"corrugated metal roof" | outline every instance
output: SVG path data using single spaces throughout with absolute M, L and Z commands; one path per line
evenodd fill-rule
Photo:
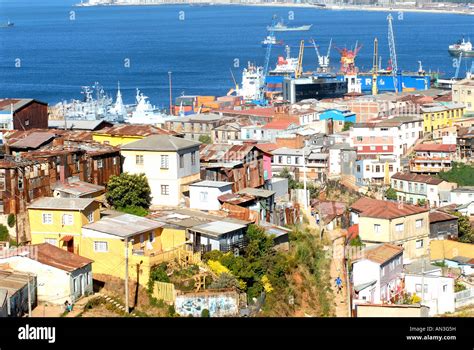
M 85 225 L 84 228 L 120 237 L 127 238 L 142 233 L 157 229 L 164 226 L 164 223 L 130 214 L 124 214 L 119 216 L 102 218 L 102 219 L 96 222 Z
M 174 135 L 177 133 L 150 125 L 146 125 L 134 124 L 133 125 L 127 124 L 119 124 L 112 127 L 103 129 L 95 132 L 94 134 L 97 135 L 125 136 L 141 136 L 160 135 L 158 134 L 167 135 Z
M 96 200 L 88 198 L 65 198 L 47 197 L 43 197 L 36 200 L 27 207 L 33 209 L 44 209 L 75 210 L 84 210 Z
M 192 227 L 192 230 L 217 237 L 223 235 L 227 233 L 232 232 L 246 228 L 246 225 L 236 224 L 237 223 L 232 223 L 225 221 L 215 221 L 207 223 Z
M 53 190 L 56 190 L 67 193 L 77 196 L 82 196 L 101 191 L 106 191 L 104 186 L 97 185 L 82 181 L 75 181 L 77 182 L 61 183 L 57 183 L 53 186 Z
M 29 149 L 34 149 L 38 148 L 49 141 L 52 141 L 55 137 L 55 133 L 45 132 L 33 132 L 27 136 L 22 139 L 11 144 L 10 147 L 14 148 Z
M 257 197 L 260 197 L 267 198 L 275 194 L 277 192 L 268 190 L 253 188 L 244 188 L 237 193 L 240 194 L 245 194 Z
M 177 151 L 200 146 L 200 142 L 193 141 L 185 139 L 167 135 L 151 135 L 141 140 L 126 144 L 121 147 L 122 150 L 131 150 L 154 151 Z
M 65 122 L 64 120 L 48 120 L 48 128 L 53 128 L 79 130 L 84 130 L 93 131 L 103 125 L 110 125 L 112 124 L 103 120 L 69 120 Z
M 234 182 L 216 181 L 201 181 L 189 185 L 189 186 L 198 187 L 208 187 L 219 188 L 232 185 L 233 183 Z

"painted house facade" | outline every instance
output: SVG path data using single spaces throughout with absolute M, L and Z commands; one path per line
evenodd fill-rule
M 122 154 L 124 158 L 123 169 L 126 173 L 137 174 L 144 173 L 146 176 L 151 189 L 152 201 L 152 205 L 171 205 L 176 206 L 184 201 L 183 192 L 187 191 L 190 184 L 200 179 L 200 175 L 199 142 L 178 138 L 173 136 L 159 135 L 153 135 L 141 140 L 122 146 Z
M 379 200 L 363 197 L 355 202 L 351 207 L 351 224 L 359 224 L 359 236 L 363 242 L 368 246 L 383 243 L 390 243 L 396 245 L 401 245 L 404 249 L 404 260 L 407 262 L 425 255 L 427 251 L 429 243 L 429 209 L 407 204 L 400 204 L 395 202 Z

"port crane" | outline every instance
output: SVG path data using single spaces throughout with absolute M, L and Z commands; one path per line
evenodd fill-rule
M 379 65 L 378 60 L 378 40 L 376 37 L 374 40 L 374 47 L 373 62 L 372 81 L 372 95 L 377 95 L 378 93 L 377 80 L 378 74 L 378 69 Z
M 264 68 L 263 72 L 265 78 L 266 77 L 268 73 L 270 58 L 272 46 L 272 42 L 269 42 L 266 48 L 266 51 L 264 64 Z M 272 18 L 272 21 L 270 29 L 268 34 L 269 38 L 274 36 L 274 28 L 277 23 L 277 17 L 275 14 Z
M 319 64 L 318 72 L 326 73 L 329 71 L 330 57 L 330 53 L 332 45 L 332 39 L 331 37 L 327 53 L 325 56 L 321 55 L 317 45 L 314 39 L 310 39 L 313 45 L 317 55 L 318 59 L 318 66 Z
M 300 46 L 298 58 L 298 64 L 295 71 L 295 78 L 300 78 L 302 75 L 303 67 L 302 67 L 304 51 L 305 41 L 303 40 L 300 41 Z
M 394 83 L 395 93 L 398 93 L 398 76 L 397 78 L 398 73 L 397 56 L 396 54 L 395 41 L 392 22 L 393 18 L 391 14 L 390 13 L 387 17 L 388 23 L 388 40 L 392 70 L 393 81 Z

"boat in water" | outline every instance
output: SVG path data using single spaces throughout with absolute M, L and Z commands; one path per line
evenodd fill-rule
M 258 101 L 263 98 L 263 91 L 265 79 L 263 71 L 263 67 L 259 67 L 249 62 L 247 68 L 244 68 L 242 74 L 242 79 L 241 88 L 236 91 L 238 96 L 242 96 L 246 102 Z
M 277 40 L 275 36 L 267 36 L 261 43 L 263 47 L 265 47 L 270 44 L 274 46 L 281 46 L 285 43 L 281 40 Z
M 125 122 L 132 124 L 149 124 L 159 126 L 163 126 L 167 120 L 175 119 L 175 116 L 165 114 L 159 109 L 153 105 L 149 101 L 149 97 L 142 94 L 138 88 L 136 91 L 136 109 L 132 112 L 130 117 L 125 118 Z
M 304 25 L 296 27 L 290 27 L 286 25 L 285 25 L 283 21 L 280 21 L 272 27 L 273 26 L 267 26 L 267 30 L 270 31 L 275 31 L 279 32 L 288 31 L 308 31 L 311 29 L 312 25 Z
M 463 38 L 464 39 L 460 40 L 455 44 L 449 45 L 448 52 L 453 56 L 459 56 L 461 53 L 463 57 L 474 57 L 474 51 L 472 43 L 468 39 L 467 41 Z
M 14 24 L 12 21 L 11 23 L 9 19 L 7 22 L 7 23 L 2 24 L 1 23 L 0 28 L 6 28 L 13 27 L 14 25 Z
M 295 74 L 298 64 L 298 57 L 291 57 L 290 47 L 287 44 L 285 47 L 286 57 L 278 56 L 278 60 L 276 66 L 273 70 L 269 71 L 269 75 L 274 76 L 290 76 Z

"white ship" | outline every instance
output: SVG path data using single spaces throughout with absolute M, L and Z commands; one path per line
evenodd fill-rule
M 270 44 L 274 46 L 279 46 L 283 45 L 283 41 L 281 40 L 277 40 L 275 36 L 266 36 L 266 38 L 261 42 L 264 47 Z
M 125 122 L 132 124 L 149 124 L 153 125 L 162 126 L 167 120 L 175 118 L 174 116 L 163 114 L 157 107 L 153 105 L 148 101 L 149 97 L 141 93 L 139 89 L 137 89 L 136 98 L 136 109 L 132 112 L 131 117 L 126 118 Z
M 270 31 L 282 32 L 285 31 L 307 31 L 311 29 L 312 25 L 304 25 L 296 27 L 290 27 L 284 24 L 283 20 L 282 20 L 276 24 L 272 27 L 273 26 L 267 26 L 267 30 Z
M 262 100 L 263 96 L 264 83 L 265 79 L 263 72 L 263 67 L 258 67 L 248 62 L 247 68 L 244 68 L 242 75 L 242 81 L 241 88 L 237 91 L 237 95 L 242 96 L 245 101 L 251 101 Z
M 290 48 L 287 44 L 285 47 L 286 57 L 280 56 L 278 58 L 277 64 L 275 68 L 269 72 L 269 75 L 278 75 L 289 76 L 293 75 L 296 71 L 298 64 L 298 58 L 292 58 Z

